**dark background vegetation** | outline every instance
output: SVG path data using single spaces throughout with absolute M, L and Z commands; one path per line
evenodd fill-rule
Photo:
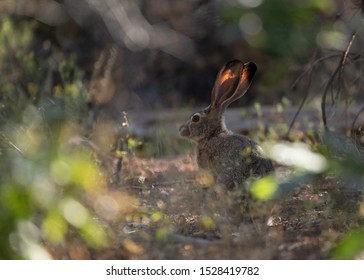
M 364 2 L 356 0 L 227 0 L 134 0 L 0 0 L 0 258 L 54 258 L 58 259 L 121 258 L 303 258 L 362 258 L 364 245 L 362 188 L 364 179 L 362 122 L 364 77 L 363 28 Z M 276 176 L 247 184 L 250 195 L 239 192 L 225 193 L 222 200 L 216 201 L 215 192 L 206 187 L 208 179 L 198 174 L 195 162 L 188 154 L 192 147 L 185 141 L 177 140 L 177 127 L 193 108 L 208 105 L 216 73 L 230 59 L 256 62 L 258 69 L 252 89 L 232 107 L 245 108 L 233 111 L 239 130 L 270 146 L 280 141 L 303 142 L 308 146 L 292 146 L 292 154 L 303 150 L 315 162 L 326 162 L 316 171 L 296 163 L 278 162 Z M 152 128 L 151 134 L 138 125 L 137 118 L 144 119 L 145 128 Z M 247 129 L 244 120 L 252 118 L 259 121 Z M 167 120 L 173 123 L 171 132 L 167 128 Z M 158 119 L 148 118 L 166 112 Z

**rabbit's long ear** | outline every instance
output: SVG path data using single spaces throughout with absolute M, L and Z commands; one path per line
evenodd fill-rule
M 211 103 L 211 109 L 218 111 L 221 115 L 226 108 L 226 107 L 233 102 L 243 96 L 249 87 L 253 78 L 257 68 L 255 64 L 251 62 L 244 64 L 238 60 L 232 60 L 226 64 L 220 71 L 218 75 L 212 92 Z

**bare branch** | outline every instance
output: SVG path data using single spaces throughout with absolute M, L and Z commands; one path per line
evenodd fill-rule
M 327 94 L 330 88 L 333 84 L 333 82 L 338 73 L 343 69 L 347 60 L 348 55 L 354 41 L 356 37 L 357 31 L 355 31 L 352 35 L 350 41 L 349 41 L 344 53 L 343 52 L 342 57 L 337 67 L 334 72 L 331 76 L 327 84 L 326 85 L 322 98 L 321 107 L 322 115 L 322 119 L 324 126 L 325 130 L 328 130 L 327 120 L 326 111 L 326 104 Z
M 314 69 L 313 67 L 310 67 L 311 70 L 309 75 L 309 79 L 306 91 L 306 93 L 300 104 L 298 109 L 295 114 L 290 124 L 289 128 L 287 132 L 286 137 L 288 137 L 293 126 L 305 103 L 308 97 L 309 93 L 309 89 L 311 84 L 312 78 L 313 73 Z
M 332 58 L 341 56 L 341 54 L 331 54 L 326 56 L 325 56 L 316 60 L 308 66 L 306 70 L 299 75 L 296 80 L 292 83 L 291 88 L 292 89 L 294 89 L 296 86 L 302 79 L 306 74 L 310 72 L 315 65 L 325 60 L 330 59 Z

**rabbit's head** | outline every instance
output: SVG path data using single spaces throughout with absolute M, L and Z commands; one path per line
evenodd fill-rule
M 223 118 L 223 114 L 227 106 L 244 95 L 250 85 L 257 68 L 253 62 L 243 63 L 238 60 L 232 60 L 224 65 L 217 76 L 211 97 L 211 103 L 208 107 L 201 111 L 194 113 L 185 124 L 182 125 L 179 130 L 181 136 L 198 141 L 204 138 L 209 138 L 214 135 L 218 135 L 222 131 L 226 130 Z

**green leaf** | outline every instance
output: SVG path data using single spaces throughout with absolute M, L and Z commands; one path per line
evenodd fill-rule
M 358 230 L 354 230 L 348 233 L 342 237 L 338 244 L 334 247 L 332 255 L 333 255 L 333 258 L 338 259 L 354 259 L 357 254 L 361 251 L 364 250 L 364 229 L 360 229 Z
M 275 194 L 278 188 L 278 184 L 273 176 L 267 176 L 265 177 L 257 180 L 252 184 L 251 191 L 253 197 L 259 200 L 268 200 L 272 198 Z
M 58 211 L 54 210 L 49 212 L 48 213 L 43 222 L 42 231 L 46 238 L 50 241 L 56 244 L 57 244 L 63 241 L 68 228 L 67 222 L 65 220 L 60 214 Z
M 156 230 L 155 237 L 157 241 L 162 241 L 166 239 L 168 235 L 169 232 L 167 228 L 160 228 Z
M 215 224 L 212 218 L 208 216 L 202 216 L 201 219 L 202 224 L 206 229 L 210 229 L 215 228 Z
M 99 223 L 97 220 L 93 219 L 90 216 L 90 218 L 85 225 L 80 229 L 81 235 L 86 242 L 86 243 L 95 248 L 101 248 L 107 245 L 107 237 L 106 233 L 104 229 Z

